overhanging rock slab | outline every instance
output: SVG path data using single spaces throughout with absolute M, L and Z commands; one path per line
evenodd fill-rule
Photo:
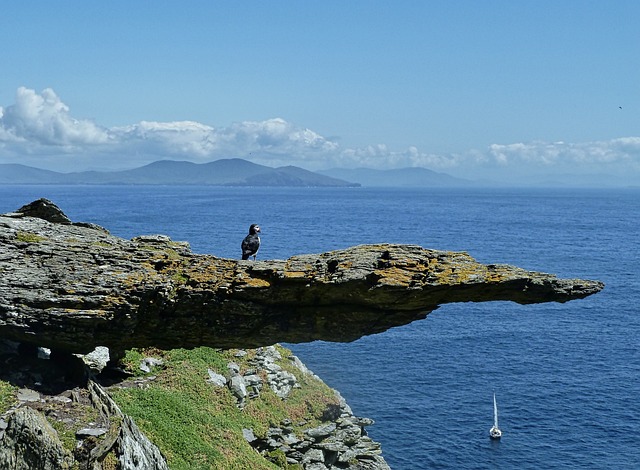
M 51 201 L 39 200 L 13 213 L 0 215 L 0 337 L 68 352 L 85 353 L 100 345 L 119 352 L 134 347 L 154 346 L 165 349 L 204 346 L 223 348 L 240 347 L 251 348 L 282 342 L 296 343 L 315 340 L 350 341 L 425 317 L 440 305 L 453 302 L 512 301 L 520 303 L 561 302 L 583 298 L 602 290 L 603 282 L 577 279 L 559 279 L 554 275 L 528 271 L 508 265 L 483 265 L 464 252 L 436 251 L 412 245 L 383 244 L 359 246 L 325 253 L 294 256 L 286 260 L 243 261 L 193 254 L 185 242 L 174 242 L 164 235 L 122 239 L 95 225 L 71 223 Z M 34 211 L 44 204 L 48 210 Z

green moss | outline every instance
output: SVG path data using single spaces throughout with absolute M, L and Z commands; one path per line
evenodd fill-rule
M 278 466 L 282 468 L 287 468 L 288 466 L 286 458 L 286 456 L 283 451 L 278 449 L 278 450 L 273 451 L 269 452 L 268 456 L 271 461 Z
M 82 420 L 78 421 L 62 421 L 54 418 L 54 414 L 47 414 L 47 420 L 56 431 L 64 448 L 72 452 L 75 450 L 77 442 L 76 438 L 76 434 L 78 430 L 86 426 L 86 423 L 97 421 L 99 417 L 97 409 L 93 408 L 92 405 L 76 403 L 74 406 L 73 413 L 78 416 L 82 416 Z
M 147 348 L 145 349 L 133 349 L 125 351 L 125 357 L 120 360 L 121 364 L 126 368 L 127 372 L 133 375 L 133 376 L 142 377 L 150 375 L 157 375 L 158 371 L 157 370 L 153 370 L 149 373 L 143 371 L 140 367 L 141 362 L 148 357 L 164 358 L 165 352 L 155 348 Z
M 75 449 L 77 441 L 76 440 L 75 433 L 78 429 L 71 429 L 61 422 L 56 420 L 48 419 L 49 422 L 58 434 L 58 436 L 63 445 L 63 447 L 71 452 Z
M 177 260 L 182 257 L 178 251 L 164 244 L 160 245 L 150 244 L 139 244 L 138 248 L 145 251 L 150 251 L 159 254 L 161 253 L 164 254 L 166 259 L 173 260 Z
M 176 271 L 171 276 L 171 278 L 175 283 L 180 284 L 185 284 L 188 280 L 189 279 L 186 275 L 186 274 L 182 272 Z
M 5 412 L 16 402 L 15 391 L 16 387 L 13 386 L 7 382 L 0 381 L 0 414 Z
M 177 259 L 181 258 L 181 256 L 175 249 L 171 248 L 165 248 L 164 251 L 169 259 Z
M 20 231 L 19 231 L 16 236 L 17 239 L 22 242 L 32 243 L 36 243 L 45 240 L 45 238 L 36 234 L 28 232 Z
M 106 242 L 102 241 L 96 241 L 91 243 L 93 244 L 91 245 L 107 248 L 111 248 L 112 246 L 112 245 Z
M 247 363 L 254 355 L 253 351 L 243 358 L 235 357 L 234 351 L 222 351 L 209 348 L 198 348 L 191 350 L 180 349 L 163 352 L 165 367 L 147 389 L 131 388 L 115 389 L 110 392 L 124 413 L 131 415 L 141 429 L 161 450 L 167 457 L 171 469 L 197 469 L 244 470 L 249 468 L 259 470 L 286 468 L 272 463 L 254 451 L 243 437 L 242 429 L 251 428 L 257 436 L 265 435 L 270 423 L 278 423 L 287 417 L 295 423 L 306 419 L 308 428 L 318 421 L 328 405 L 337 403 L 333 391 L 321 382 L 310 378 L 304 378 L 298 369 L 292 369 L 302 384 L 302 388 L 293 390 L 289 398 L 283 401 L 267 388 L 263 387 L 260 398 L 248 400 L 243 411 L 237 408 L 235 399 L 226 387 L 216 387 L 206 382 L 208 369 L 224 374 L 230 361 L 238 363 L 243 371 L 251 366 Z M 139 351 L 128 352 L 125 360 L 139 364 Z M 289 368 L 287 359 L 281 362 L 282 368 Z M 282 349 L 281 354 L 285 357 L 291 353 Z
M 137 389 L 130 389 L 116 393 L 114 397 L 125 413 L 131 415 L 142 430 L 165 454 L 172 469 L 246 468 L 265 469 L 273 468 L 252 450 L 242 437 L 242 427 L 247 424 L 240 410 L 233 410 L 234 405 L 229 399 L 226 404 L 224 396 L 215 396 L 214 390 L 187 393 L 183 390 L 170 388 L 165 385 L 152 386 L 145 390 Z
M 117 470 L 118 466 L 118 461 L 114 453 L 110 452 L 106 456 L 101 463 L 102 463 L 102 469 L 105 470 Z
M 134 375 L 144 375 L 143 371 L 140 370 L 139 366 L 141 362 L 146 356 L 138 349 L 132 349 L 125 352 L 125 357 L 121 359 L 122 365 L 126 368 L 128 372 Z

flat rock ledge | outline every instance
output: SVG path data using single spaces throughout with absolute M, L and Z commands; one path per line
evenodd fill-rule
M 174 241 L 163 235 L 142 236 L 127 240 L 111 235 L 106 229 L 90 224 L 71 222 L 53 202 L 41 199 L 0 217 L 0 337 L 69 353 L 88 353 L 98 346 L 107 346 L 113 354 L 135 347 L 184 348 L 207 346 L 219 348 L 255 348 L 281 342 L 296 343 L 317 340 L 345 342 L 421 319 L 440 305 L 452 302 L 511 301 L 523 304 L 580 299 L 600 291 L 605 285 L 597 280 L 559 279 L 555 276 L 500 264 L 481 265 L 466 253 L 431 250 L 419 246 L 391 244 L 364 245 L 326 253 L 294 256 L 286 260 L 241 261 L 191 253 L 188 243 Z

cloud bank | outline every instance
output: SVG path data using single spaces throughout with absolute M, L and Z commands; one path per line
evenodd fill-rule
M 29 153 L 36 152 L 40 148 L 44 151 L 50 147 L 66 148 L 70 151 L 93 145 L 106 143 L 109 137 L 108 132 L 104 129 L 87 120 L 76 120 L 69 115 L 69 109 L 51 89 L 46 89 L 39 95 L 33 90 L 22 87 L 17 90 L 16 97 L 16 103 L 6 108 L 0 108 L 0 142 L 2 146 L 12 148 L 17 152 L 23 151 Z
M 68 107 L 50 87 L 40 92 L 23 87 L 17 89 L 15 103 L 0 109 L 0 163 L 21 163 L 37 167 L 66 171 L 94 168 L 111 169 L 131 168 L 162 159 L 186 160 L 196 162 L 205 162 L 223 158 L 239 157 L 270 166 L 294 165 L 313 170 L 340 167 L 348 168 L 365 167 L 381 169 L 418 166 L 468 177 L 484 172 L 488 175 L 557 172 L 562 171 L 605 172 L 639 176 L 640 172 L 640 137 L 624 137 L 611 140 L 578 143 L 542 142 L 495 144 L 486 149 L 457 154 L 442 155 L 426 153 L 412 146 L 400 151 L 391 150 L 385 144 L 374 144 L 361 148 L 343 148 L 340 144 L 309 129 L 297 126 L 280 118 L 257 121 L 246 121 L 219 128 L 192 121 L 166 122 L 144 121 L 124 127 L 103 127 L 90 120 L 73 118 Z

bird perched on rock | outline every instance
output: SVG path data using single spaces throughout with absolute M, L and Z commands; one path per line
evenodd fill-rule
M 252 224 L 249 229 L 249 233 L 244 239 L 241 244 L 242 252 L 242 260 L 248 260 L 252 255 L 254 260 L 256 259 L 256 255 L 259 249 L 260 245 L 260 238 L 258 234 L 260 231 L 260 227 L 256 224 Z

